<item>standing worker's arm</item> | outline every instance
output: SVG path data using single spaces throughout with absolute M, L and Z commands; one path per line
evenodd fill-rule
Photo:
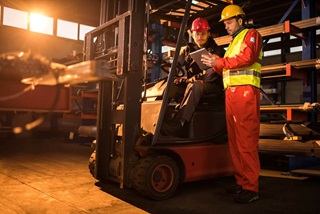
M 219 59 L 216 59 L 216 67 L 219 69 L 226 68 L 224 69 L 229 69 L 245 67 L 251 65 L 255 62 L 258 61 L 259 56 L 262 45 L 262 39 L 258 32 L 256 30 L 252 29 L 248 31 L 243 43 L 241 46 L 241 50 L 239 54 L 233 57 L 227 57 Z
M 259 56 L 261 47 L 262 47 L 262 39 L 260 35 L 256 30 L 253 29 L 248 31 L 246 36 L 241 47 L 241 50 L 239 54 L 233 57 L 215 58 L 217 57 L 211 56 L 210 57 L 203 55 L 202 58 L 202 62 L 207 65 L 214 68 L 216 72 L 220 73 L 221 74 L 223 68 L 226 69 L 231 69 L 245 67 L 251 65 L 255 62 L 258 61 Z

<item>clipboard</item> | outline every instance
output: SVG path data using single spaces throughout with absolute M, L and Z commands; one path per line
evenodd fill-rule
M 201 60 L 201 55 L 209 55 L 209 53 L 205 48 L 201 48 L 203 49 L 200 49 L 196 51 L 190 53 L 190 55 L 195 61 L 198 65 L 201 70 L 206 70 L 204 69 L 210 68 L 210 67 L 204 64 Z

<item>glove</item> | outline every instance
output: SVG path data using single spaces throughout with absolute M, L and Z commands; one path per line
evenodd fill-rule
M 178 85 L 179 84 L 183 83 L 187 83 L 187 79 L 185 78 L 176 78 L 175 80 L 174 78 L 174 83 Z

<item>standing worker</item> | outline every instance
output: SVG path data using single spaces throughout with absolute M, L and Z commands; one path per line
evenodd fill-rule
M 216 93 L 218 101 L 219 97 L 224 102 L 223 86 L 221 74 L 216 72 L 211 68 L 205 70 L 201 70 L 195 61 L 190 57 L 190 53 L 200 49 L 204 48 L 213 55 L 217 57 L 224 57 L 225 51 L 223 48 L 218 46 L 214 40 L 210 35 L 210 27 L 208 22 L 206 19 L 199 17 L 194 20 L 191 27 L 193 42 L 187 44 L 186 48 L 182 50 L 179 56 L 179 62 L 187 71 L 187 78 L 178 78 L 174 80 L 175 85 L 186 87 L 183 98 L 179 105 L 176 108 L 178 111 L 173 121 L 168 121 L 162 125 L 162 134 L 170 136 L 179 136 L 181 130 L 185 123 L 189 122 L 197 106 L 202 95 Z
M 236 194 L 235 201 L 241 203 L 248 203 L 258 199 L 259 178 L 260 166 L 258 150 L 259 135 L 260 129 L 260 89 L 261 65 L 259 62 L 262 58 L 262 36 L 254 29 L 249 29 L 244 26 L 245 14 L 240 6 L 234 5 L 228 5 L 222 10 L 220 22 L 223 22 L 228 33 L 232 36 L 232 40 L 227 49 L 224 58 L 217 58 L 213 56 L 202 56 L 202 62 L 207 65 L 215 68 L 216 72 L 222 72 L 224 86 L 226 99 L 226 116 L 228 136 L 230 150 L 235 170 L 236 185 L 231 188 L 226 192 Z

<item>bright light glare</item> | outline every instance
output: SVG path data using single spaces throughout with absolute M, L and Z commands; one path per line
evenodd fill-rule
M 31 13 L 30 16 L 30 31 L 46 34 L 53 35 L 53 18 L 36 14 Z

